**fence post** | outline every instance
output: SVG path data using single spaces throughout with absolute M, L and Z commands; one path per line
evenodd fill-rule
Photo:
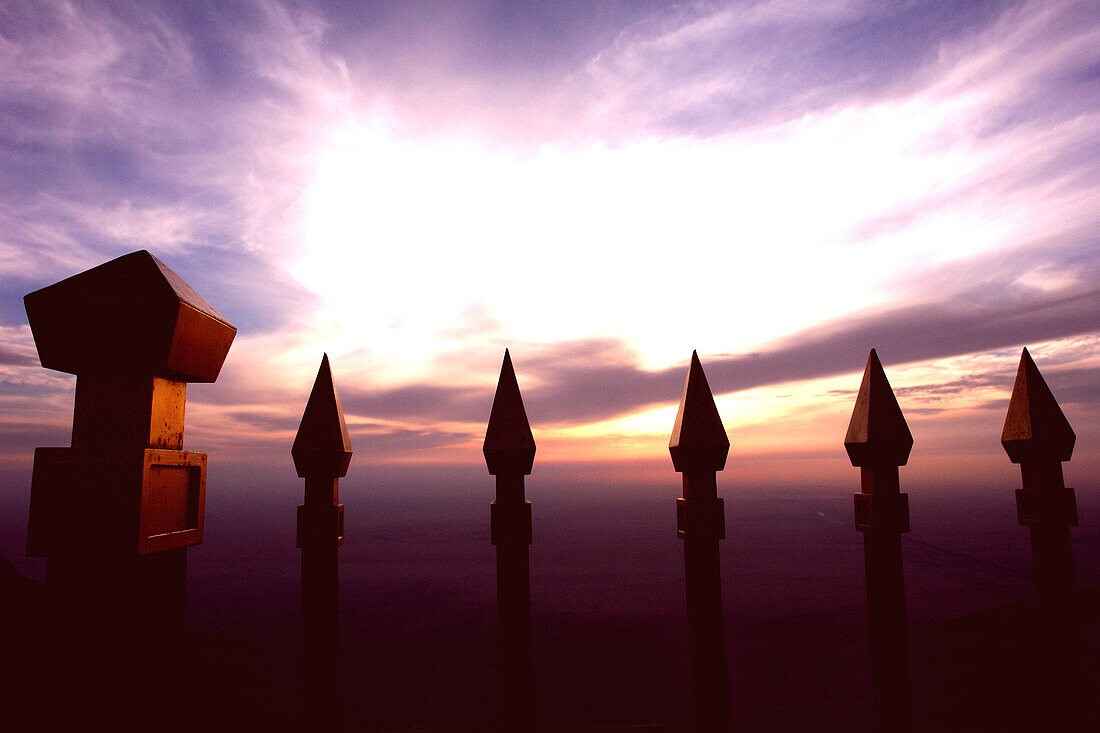
M 498 722 L 500 731 L 519 732 L 535 730 L 530 613 L 529 548 L 532 541 L 531 504 L 524 497 L 524 476 L 530 474 L 536 449 L 509 353 L 506 349 L 487 428 L 483 449 L 489 473 L 496 477 L 496 499 L 491 505 L 491 542 L 496 548 L 497 564 L 498 636 Z
M 57 607 L 79 612 L 85 619 L 120 629 L 183 626 L 185 605 L 186 548 L 203 540 L 206 454 L 182 450 L 186 382 L 215 382 L 237 330 L 177 275 L 149 253 L 141 249 L 24 296 L 25 308 L 43 367 L 77 375 L 71 448 L 39 448 L 35 451 L 27 545 L 28 556 L 47 557 L 47 584 Z
M 351 444 L 332 376 L 328 358 L 325 353 L 304 411 L 291 451 L 298 476 L 305 479 L 304 503 L 297 509 L 297 546 L 302 550 L 302 631 L 305 719 L 309 728 L 317 730 L 339 730 L 342 724 L 339 658 L 338 611 L 338 547 L 343 543 L 344 505 L 338 503 L 338 478 L 345 476 L 352 456 Z
M 856 530 L 863 533 L 864 540 L 871 655 L 874 730 L 880 733 L 914 730 L 910 698 L 905 600 L 900 535 L 909 531 L 908 495 L 900 492 L 898 467 L 907 463 L 913 439 L 876 353 L 871 349 L 844 443 L 852 464 L 861 468 L 861 492 L 854 496 Z
M 1089 695 L 1080 688 L 1079 672 L 1081 635 L 1081 617 L 1077 602 L 1069 527 L 1077 526 L 1077 512 L 1074 490 L 1066 487 L 1061 464 L 1071 458 L 1076 435 L 1026 348 L 1022 353 L 1001 438 L 1002 445 L 1012 462 L 1021 466 L 1022 487 L 1015 492 L 1019 524 L 1029 527 L 1032 551 L 1039 623 L 1040 683 L 1052 723 L 1060 717 L 1066 724 L 1072 721 L 1073 712 Z
M 674 468 L 683 475 L 683 498 L 677 499 L 677 534 L 684 542 L 686 595 L 696 728 L 702 733 L 727 732 L 732 729 L 732 720 L 722 605 L 718 541 L 725 538 L 723 500 L 717 497 L 716 472 L 723 470 L 728 452 L 729 442 L 697 354 L 694 350 L 669 445 Z
M 1070 460 L 1075 442 L 1075 434 L 1026 348 L 1022 354 L 1001 438 L 1002 445 L 1012 462 L 1020 465 L 1023 488 L 1015 490 L 1019 524 L 1029 527 L 1033 554 L 1035 580 L 1038 602 L 1046 611 L 1061 617 L 1061 623 L 1068 622 L 1075 592 L 1074 573 L 1069 528 L 1078 524 L 1074 489 L 1065 487 L 1061 463 Z

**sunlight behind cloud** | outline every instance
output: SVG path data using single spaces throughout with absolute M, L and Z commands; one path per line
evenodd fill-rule
M 326 306 L 317 319 L 340 333 L 335 350 L 365 346 L 380 359 L 403 362 L 400 373 L 409 378 L 438 351 L 439 334 L 457 327 L 459 314 L 475 303 L 486 305 L 506 342 L 538 342 L 615 335 L 637 347 L 646 367 L 672 364 L 691 348 L 713 353 L 745 349 L 812 321 L 821 322 L 892 298 L 872 285 L 915 265 L 935 264 L 1006 246 L 1014 219 L 972 208 L 965 217 L 949 209 L 913 215 L 903 226 L 853 239 L 860 225 L 971 177 L 989 160 L 949 146 L 927 147 L 940 122 L 925 103 L 910 102 L 840 110 L 767 129 L 706 139 L 656 138 L 623 144 L 545 145 L 533 151 L 491 147 L 472 140 L 403 136 L 396 123 L 382 118 L 332 131 L 319 145 L 314 176 L 306 189 L 301 253 L 290 269 L 302 284 L 319 294 Z

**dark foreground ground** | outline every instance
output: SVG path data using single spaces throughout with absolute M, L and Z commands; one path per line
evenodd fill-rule
M 209 503 L 206 543 L 189 551 L 188 631 L 171 638 L 149 633 L 129 649 L 87 632 L 73 639 L 45 613 L 41 563 L 20 557 L 24 518 L 16 507 L 3 516 L 3 554 L 17 564 L 0 566 L 0 619 L 4 671 L 2 708 L 13 730 L 65 726 L 153 730 L 309 730 L 300 713 L 298 558 L 293 536 L 294 489 Z M 531 575 L 537 695 L 546 730 L 690 730 L 690 690 L 683 605 L 682 550 L 675 536 L 671 493 L 653 490 L 636 492 L 565 492 L 549 498 L 534 494 L 535 528 Z M 342 674 L 348 727 L 353 730 L 487 730 L 493 726 L 495 582 L 484 492 L 356 495 L 347 491 L 347 539 L 341 551 Z M 1100 513 L 1079 491 L 1081 525 L 1073 534 L 1085 628 L 1071 702 L 1057 702 L 1044 655 L 1032 605 L 1027 531 L 1016 524 L 1010 492 L 911 492 L 913 531 L 904 540 L 914 701 L 918 730 L 1051 730 L 1051 707 L 1086 730 L 1100 729 L 1097 677 L 1100 595 L 1094 560 L 1100 537 Z M 735 716 L 741 730 L 869 731 L 871 705 L 861 541 L 852 524 L 848 491 L 726 492 L 728 538 L 723 544 L 723 589 Z

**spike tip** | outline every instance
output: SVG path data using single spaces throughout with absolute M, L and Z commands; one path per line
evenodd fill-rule
M 1061 462 L 1070 461 L 1075 441 L 1075 434 L 1028 351 L 1024 347 L 1001 437 L 1002 445 L 1013 463 L 1055 460 Z
M 483 446 L 487 467 L 491 475 L 516 474 L 526 475 L 531 473 L 536 448 L 508 350 L 506 350 L 500 373 Z
M 844 443 L 853 466 L 900 466 L 906 464 L 913 444 L 913 438 L 877 355 L 876 351 L 871 349 Z
M 669 447 L 675 470 L 679 472 L 692 471 L 723 471 L 730 444 L 697 353 L 693 351 L 692 358 L 670 440 Z
M 297 472 L 300 477 L 327 476 L 342 477 L 346 474 L 352 455 L 352 449 L 346 425 L 332 376 L 328 358 L 326 353 L 322 361 L 291 450 Z

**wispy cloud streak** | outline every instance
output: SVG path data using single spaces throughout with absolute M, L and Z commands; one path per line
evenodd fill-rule
M 245 327 L 270 328 L 286 317 L 286 306 L 302 296 L 277 263 L 280 254 L 295 246 L 295 208 L 309 164 L 309 136 L 318 120 L 343 113 L 349 83 L 342 64 L 320 51 L 324 21 L 313 12 L 294 13 L 276 2 L 213 4 L 83 3 L 43 0 L 7 6 L 0 17 L 0 69 L 4 82 L 0 100 L 0 161 L 6 174 L 0 180 L 0 273 L 28 285 L 44 284 L 130 250 L 151 246 L 166 260 L 174 256 L 196 263 L 202 283 L 222 292 Z M 234 297 L 245 282 L 249 297 Z

